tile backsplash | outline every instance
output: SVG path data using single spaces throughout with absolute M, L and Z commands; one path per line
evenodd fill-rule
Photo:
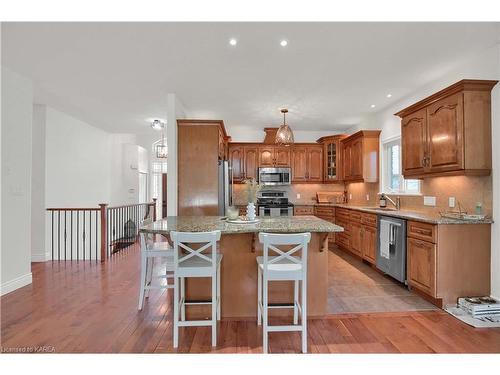
M 481 202 L 483 213 L 492 216 L 492 176 L 449 176 L 447 177 L 434 177 L 421 180 L 421 195 L 400 196 L 402 209 L 423 212 L 436 213 L 440 211 L 457 210 L 458 204 L 453 208 L 448 208 L 448 197 L 454 197 L 468 213 L 475 213 L 476 202 Z M 342 193 L 344 189 L 344 184 L 293 184 L 285 186 L 266 187 L 265 189 L 284 190 L 292 203 L 299 205 L 312 204 L 316 202 L 316 193 L 324 191 Z M 378 205 L 379 183 L 346 183 L 348 203 L 359 205 L 374 206 Z M 245 184 L 235 184 L 233 188 L 233 205 L 247 205 Z M 436 207 L 424 206 L 424 196 L 436 196 Z M 301 198 L 296 198 L 299 193 Z
M 344 190 L 344 184 L 291 184 L 293 185 L 277 186 L 273 186 L 265 187 L 265 189 L 282 190 L 286 192 L 290 202 L 300 205 L 301 204 L 312 204 L 316 202 L 316 192 L 337 192 L 342 193 Z M 233 205 L 247 205 L 247 199 L 244 184 L 233 184 Z M 300 198 L 297 198 L 297 194 L 300 194 Z
M 402 209 L 438 213 L 439 211 L 458 210 L 458 204 L 453 208 L 448 208 L 448 197 L 454 197 L 468 213 L 475 213 L 475 208 L 477 201 L 482 204 L 483 214 L 492 215 L 492 180 L 491 176 L 449 176 L 447 177 L 434 177 L 421 180 L 421 195 L 417 196 L 409 196 L 401 195 L 401 205 Z M 349 202 L 355 204 L 378 205 L 379 183 L 351 183 L 347 185 L 348 196 L 353 195 Z M 424 206 L 424 196 L 432 196 L 436 197 L 436 207 Z M 366 194 L 369 194 L 370 200 L 366 201 Z

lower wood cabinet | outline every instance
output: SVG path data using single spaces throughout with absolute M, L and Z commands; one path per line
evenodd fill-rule
M 314 209 L 314 215 L 324 220 L 328 221 L 332 223 L 335 223 L 335 207 L 331 206 L 332 207 L 326 206 L 315 206 Z M 330 233 L 328 236 L 329 243 L 334 243 L 336 237 L 335 233 Z
M 294 216 L 301 216 L 314 215 L 314 206 L 294 206 Z
M 360 223 L 360 222 L 355 221 L 351 221 L 350 224 L 350 251 L 355 254 L 359 256 L 362 256 L 362 232 L 361 234 L 362 227 Z
M 361 230 L 361 242 L 362 258 L 375 265 L 376 261 L 377 242 L 377 238 L 376 215 L 369 215 L 375 217 L 375 226 L 371 226 L 369 225 L 363 224 Z M 372 220 L 369 221 L 373 222 Z
M 336 224 L 343 227 L 345 232 L 336 233 L 336 244 L 343 249 L 348 251 L 356 255 L 373 264 L 377 263 L 376 262 L 377 236 L 377 215 L 361 212 L 357 210 L 353 210 L 338 208 L 336 214 Z
M 407 249 L 407 255 L 408 259 L 407 266 L 407 278 L 410 285 L 421 290 L 432 297 L 436 297 L 436 245 L 430 242 L 419 240 L 412 238 L 408 238 Z

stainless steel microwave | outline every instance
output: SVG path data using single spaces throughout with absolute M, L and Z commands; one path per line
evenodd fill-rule
M 258 168 L 258 178 L 259 184 L 266 185 L 291 185 L 291 168 L 270 168 L 264 167 L 266 168 Z

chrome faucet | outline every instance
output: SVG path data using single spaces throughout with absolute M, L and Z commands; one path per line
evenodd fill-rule
M 398 196 L 396 197 L 396 201 L 392 200 L 391 198 L 384 194 L 382 195 L 391 203 L 395 206 L 396 210 L 400 210 L 401 206 L 401 201 L 400 196 Z

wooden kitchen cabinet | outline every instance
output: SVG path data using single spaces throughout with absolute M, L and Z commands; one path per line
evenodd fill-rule
M 275 147 L 274 153 L 275 157 L 275 166 L 278 167 L 290 167 L 290 147 L 284 146 L 282 147 Z
M 397 113 L 401 120 L 403 174 L 408 177 L 417 178 L 450 175 L 489 175 L 491 171 L 491 90 L 498 81 L 476 80 L 462 80 L 428 97 Z
M 218 194 L 218 177 L 219 171 L 218 162 L 225 153 L 222 145 L 229 139 L 222 120 L 180 119 L 177 122 L 177 139 L 178 189 L 177 210 L 179 215 L 193 216 L 200 215 L 217 215 L 219 199 Z M 237 159 L 241 161 L 242 149 L 240 148 L 233 151 L 233 158 L 240 155 Z M 241 163 L 237 161 L 237 174 L 241 169 Z
M 427 108 L 427 158 L 426 167 L 429 173 L 449 171 L 464 169 L 463 150 L 463 97 L 462 93 L 458 93 L 439 100 Z
M 263 146 L 259 147 L 259 167 L 273 167 L 274 165 L 274 147 L 270 146 L 266 146 L 262 147 Z
M 323 182 L 323 152 L 322 147 L 307 147 L 308 163 L 307 181 L 311 182 Z
M 409 238 L 408 237 L 407 250 L 407 278 L 410 285 L 419 289 L 432 297 L 436 297 L 436 287 L 435 282 L 436 268 L 436 245 L 430 242 Z
M 363 259 L 373 264 L 376 264 L 377 240 L 377 215 L 373 214 L 365 213 L 361 213 L 361 251 Z
M 253 178 L 254 180 L 258 180 L 258 148 L 254 146 L 244 146 L 244 175 L 245 179 Z
M 298 145 L 292 147 L 292 182 L 321 182 L 323 179 L 323 151 L 321 145 L 307 146 Z
M 229 144 L 229 163 L 232 170 L 232 177 L 233 183 L 241 183 L 245 179 L 244 168 L 244 146 L 237 144 Z
M 380 130 L 361 130 L 341 140 L 343 151 L 343 161 L 344 181 L 369 182 L 378 182 L 379 166 L 379 140 Z
M 331 206 L 315 206 L 314 209 L 314 215 L 324 220 L 328 221 L 332 223 L 335 223 L 335 207 Z M 329 233 L 328 237 L 329 243 L 335 243 L 335 233 Z
M 329 136 L 323 137 L 317 140 L 317 143 L 323 144 L 323 183 L 331 183 L 340 182 L 343 180 L 342 161 L 343 151 L 341 147 L 341 140 L 347 136 L 345 135 L 337 135 L 333 136 Z
M 296 206 L 298 205 L 294 206 L 294 216 L 303 216 L 314 215 L 314 206 Z
M 362 256 L 362 250 L 361 246 L 362 238 L 361 231 L 362 227 L 360 223 L 355 221 L 350 221 L 350 248 L 349 250 L 353 253 L 359 256 Z
M 292 161 L 291 165 L 292 171 L 292 182 L 307 182 L 307 148 L 304 146 L 298 147 L 300 146 L 294 146 L 292 150 L 292 157 L 291 155 Z
M 456 303 L 458 297 L 490 294 L 491 234 L 490 224 L 433 224 L 408 220 L 407 225 L 407 278 L 409 286 L 431 298 L 431 302 L 440 307 L 447 304 Z
M 378 228 L 366 225 L 362 225 L 362 238 L 361 242 L 362 254 L 362 258 L 373 264 L 376 264 L 377 239 L 377 229 Z
M 401 140 L 402 154 L 402 164 L 403 174 L 406 176 L 418 176 L 423 174 L 425 170 L 426 158 L 427 116 L 425 108 L 402 118 L 401 124 L 401 132 L 402 136 Z
M 259 146 L 259 167 L 290 167 L 290 148 L 285 146 L 269 146 Z

